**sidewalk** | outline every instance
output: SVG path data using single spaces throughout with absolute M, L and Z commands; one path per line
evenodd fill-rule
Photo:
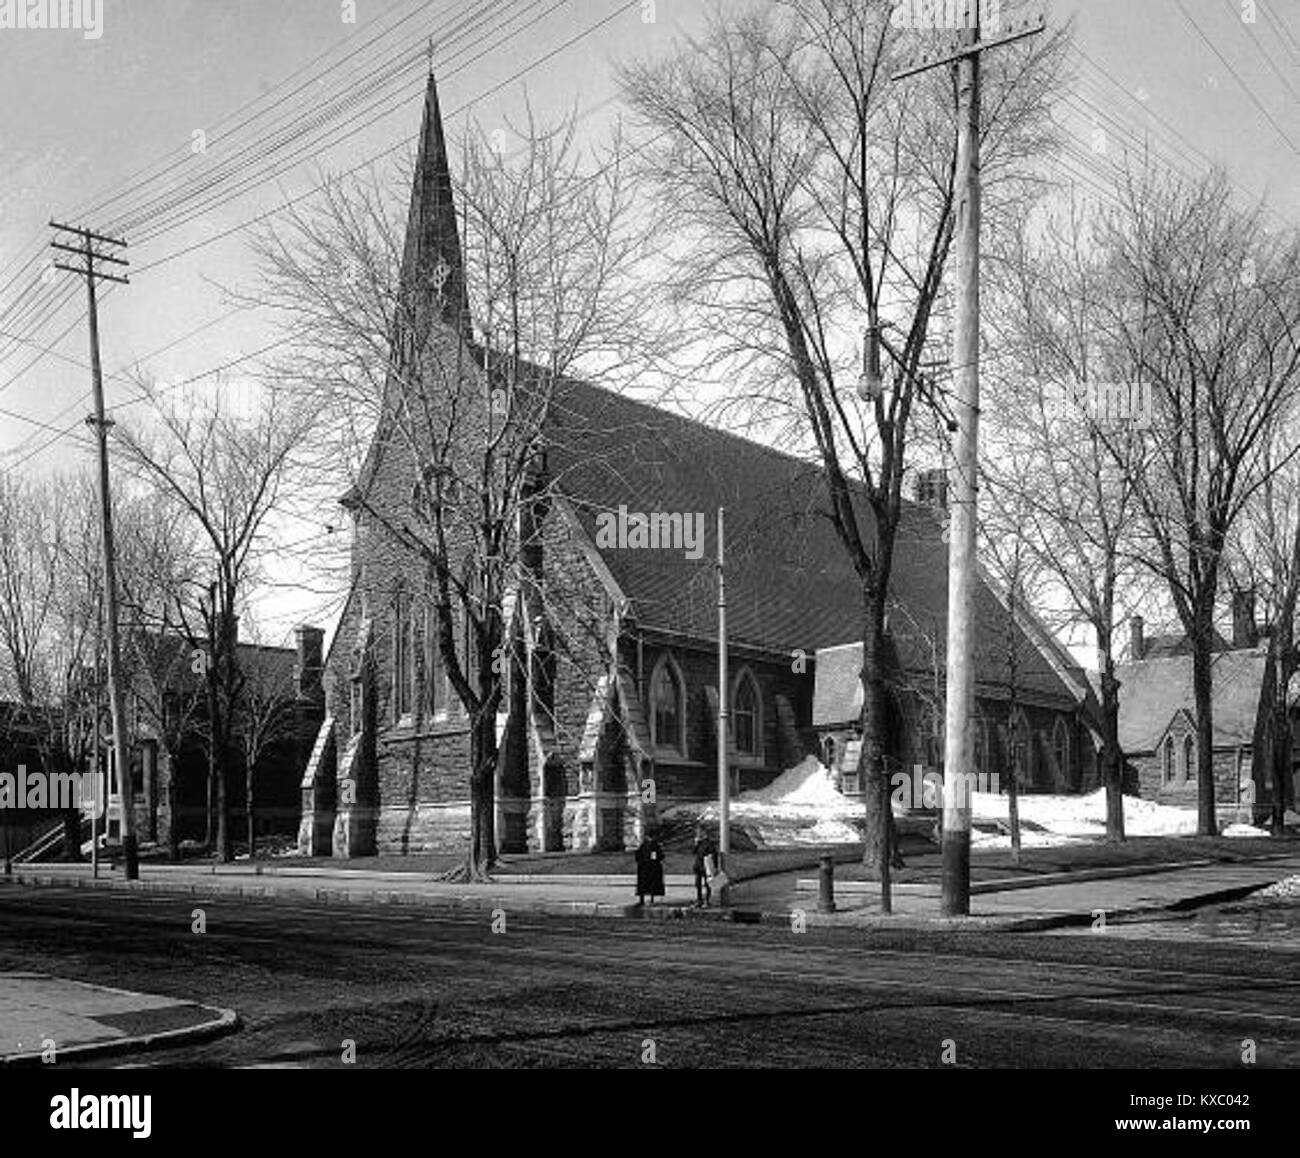
M 1090 923 L 1103 911 L 1107 920 L 1234 899 L 1300 871 L 1300 853 L 1274 859 L 1232 864 L 1210 862 L 1164 866 L 1144 865 L 1125 872 L 1114 868 L 1044 876 L 1035 880 L 984 881 L 972 888 L 971 916 L 1029 931 Z M 880 916 L 879 884 L 855 881 L 836 888 L 836 923 L 888 923 L 892 918 Z M 914 917 L 928 915 L 937 917 L 940 891 L 936 885 L 896 885 L 893 890 L 893 914 Z M 814 911 L 817 903 L 816 882 L 802 878 L 798 883 L 798 904 Z
M 139 881 L 125 881 L 120 870 L 102 871 L 96 881 L 88 865 L 15 865 L 13 881 L 26 885 L 117 889 L 210 897 L 231 896 L 347 903 L 410 905 L 462 911 L 526 911 L 552 915 L 618 917 L 637 915 L 634 875 L 580 876 L 501 876 L 484 885 L 448 882 L 411 874 L 311 868 L 265 870 L 263 866 L 220 865 L 186 866 L 141 865 Z M 693 877 L 667 873 L 665 879 L 666 895 L 647 908 L 679 913 L 695 900 Z
M 410 874 L 312 868 L 264 870 L 264 866 L 142 866 L 138 882 L 123 881 L 120 871 L 101 871 L 100 880 L 93 880 L 88 865 L 15 866 L 14 882 L 35 886 L 73 886 L 212 897 L 226 896 L 427 907 L 462 912 L 529 912 L 548 915 L 631 918 L 680 917 L 788 922 L 794 909 L 802 910 L 809 925 L 940 925 L 938 886 L 901 884 L 894 887 L 894 915 L 885 918 L 879 911 L 878 885 L 845 881 L 836 891 L 836 913 L 817 913 L 817 896 L 793 873 L 736 886 L 736 911 L 693 910 L 693 879 L 671 873 L 666 880 L 667 896 L 643 910 L 635 907 L 634 876 L 500 876 L 484 886 L 445 882 Z M 1130 871 L 1111 868 L 980 883 L 972 898 L 972 924 L 987 928 L 1027 931 L 1090 922 L 1099 909 L 1109 918 L 1238 896 L 1300 871 L 1300 852 L 1271 859 L 1252 862 L 1133 866 Z
M 234 1012 L 167 998 L 77 982 L 35 973 L 0 974 L 0 1066 L 54 1064 L 76 1061 L 94 1055 L 146 1049 L 228 1032 L 238 1025 Z

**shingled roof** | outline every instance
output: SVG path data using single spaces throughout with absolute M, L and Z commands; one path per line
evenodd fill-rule
M 716 634 L 716 511 L 726 507 L 728 632 L 731 641 L 776 653 L 808 652 L 852 643 L 861 633 L 861 586 L 831 522 L 824 480 L 819 470 L 805 461 L 733 434 L 586 383 L 568 381 L 556 392 L 550 462 L 557 489 L 570 500 L 594 544 L 597 514 L 625 506 L 629 512 L 701 514 L 706 528 L 704 556 L 692 561 L 682 550 L 601 548 L 600 555 L 631 604 L 631 617 L 641 626 L 706 641 Z M 948 552 L 939 524 L 930 509 L 906 502 L 896 548 L 892 586 L 897 600 L 889 625 L 905 671 L 931 673 L 936 653 L 943 666 L 946 634 Z M 988 584 L 980 582 L 976 590 L 978 680 L 989 687 L 1005 683 L 1008 631 L 1015 638 L 1021 666 L 1019 677 L 1023 689 L 1073 705 L 1088 692 L 1085 679 L 1064 650 L 1036 645 L 1010 616 Z M 1078 674 L 1073 690 L 1061 677 L 1063 664 Z M 861 504 L 863 526 L 871 526 L 865 500 Z
M 1115 672 L 1120 684 L 1119 742 L 1127 754 L 1154 752 L 1175 714 L 1182 709 L 1195 719 L 1195 703 L 1192 685 L 1192 661 L 1190 656 L 1176 656 L 1120 665 Z M 1213 743 L 1216 748 L 1251 744 L 1267 658 L 1262 648 L 1219 651 L 1212 659 L 1213 701 Z

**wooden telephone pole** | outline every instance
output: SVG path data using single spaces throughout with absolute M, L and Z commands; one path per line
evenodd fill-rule
M 719 807 L 719 837 L 718 854 L 720 871 L 725 870 L 725 859 L 730 850 L 730 799 L 729 740 L 728 650 L 726 616 L 725 571 L 725 508 L 719 508 L 717 518 L 718 538 L 716 567 L 717 583 L 719 689 L 719 701 L 717 725 L 717 764 Z
M 893 75 L 896 80 L 948 64 L 957 65 L 959 98 L 958 150 L 956 178 L 956 313 L 953 350 L 956 430 L 950 499 L 951 518 L 949 556 L 945 750 L 943 805 L 941 913 L 947 917 L 970 914 L 970 846 L 974 695 L 974 598 L 976 579 L 976 554 L 980 333 L 980 243 L 981 209 L 980 146 L 981 117 L 980 60 L 982 51 L 1040 33 L 1045 29 L 1045 20 L 1027 21 L 988 40 L 982 38 L 979 0 L 968 0 L 964 30 L 957 50 L 904 68 Z
M 130 264 L 126 259 L 101 252 L 95 245 L 125 248 L 127 242 L 52 221 L 49 225 L 60 235 L 78 238 L 79 245 L 54 239 L 51 248 L 78 256 L 83 264 L 54 263 L 56 268 L 85 277 L 87 286 L 92 383 L 95 412 L 85 420 L 97 433 L 101 530 L 103 558 L 109 705 L 113 731 L 113 757 L 117 772 L 122 812 L 122 838 L 125 879 L 138 879 L 138 859 L 134 821 L 133 798 L 119 638 L 118 593 L 107 440 L 110 422 L 106 419 L 100 353 L 96 284 L 100 280 L 129 285 L 127 277 L 104 272 L 98 263 L 124 267 Z

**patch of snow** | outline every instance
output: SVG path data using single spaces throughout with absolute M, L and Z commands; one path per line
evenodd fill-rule
M 1019 813 L 1022 820 L 1032 821 L 1050 834 L 1069 837 L 1095 837 L 1105 835 L 1106 796 L 1104 788 L 1083 796 L 1031 794 L 1019 796 Z M 1197 824 L 1195 811 L 1124 796 L 1124 820 L 1126 834 L 1134 836 L 1162 836 L 1195 835 Z M 976 819 L 1009 819 L 1009 801 L 1007 796 L 987 793 L 972 793 L 972 812 Z
M 814 756 L 808 756 L 797 766 L 784 772 L 765 788 L 739 794 L 732 803 L 736 805 L 770 805 L 819 808 L 860 810 L 861 806 L 850 801 L 835 788 L 831 772 Z
M 830 772 L 812 755 L 796 766 L 784 772 L 766 787 L 736 795 L 729 804 L 732 824 L 740 824 L 764 847 L 777 847 L 853 843 L 861 840 L 861 834 L 852 822 L 862 816 L 863 805 L 846 797 L 835 788 Z M 667 814 L 696 818 L 708 822 L 717 822 L 717 805 L 679 805 L 667 810 Z
M 1275 898 L 1280 897 L 1295 897 L 1300 898 L 1300 875 L 1294 875 L 1278 881 L 1255 894 L 1259 897 Z
M 1242 837 L 1246 838 L 1259 837 L 1266 837 L 1270 835 L 1266 830 L 1250 824 L 1237 822 L 1229 825 L 1222 830 L 1221 835 L 1227 837 Z

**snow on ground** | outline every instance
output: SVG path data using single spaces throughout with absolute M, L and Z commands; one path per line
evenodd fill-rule
M 863 816 L 862 805 L 845 797 L 834 786 L 830 772 L 812 755 L 799 764 L 783 773 L 765 788 L 739 794 L 730 802 L 730 819 L 733 824 L 743 826 L 761 846 L 768 847 L 854 843 L 862 839 L 860 831 L 851 822 Z M 718 820 L 716 804 L 703 807 L 682 805 L 669 810 L 667 814 L 695 817 L 710 822 Z
M 1228 825 L 1221 830 L 1221 835 L 1227 837 L 1244 837 L 1248 838 L 1259 837 L 1266 837 L 1270 835 L 1267 830 L 1250 824 L 1238 822 Z
M 831 773 L 812 755 L 764 788 L 740 794 L 731 801 L 731 822 L 746 829 L 761 846 L 774 847 L 859 842 L 863 805 L 842 795 L 835 787 Z M 1088 842 L 1105 836 L 1106 798 L 1104 788 L 1083 796 L 1032 794 L 1019 796 L 1022 848 L 1053 847 Z M 1131 836 L 1192 836 L 1197 832 L 1196 810 L 1124 796 L 1125 832 Z M 1006 795 L 972 792 L 972 847 L 989 849 L 1010 848 L 1009 799 Z M 717 822 L 717 805 L 680 805 L 668 810 L 668 814 Z M 1237 822 L 1224 828 L 1224 835 L 1244 837 L 1267 836 L 1264 830 Z
M 1278 881 L 1255 894 L 1256 897 L 1273 898 L 1300 898 L 1300 875 L 1294 875 Z
M 1018 796 L 1020 820 L 1040 827 L 1050 834 L 1062 837 L 1099 837 L 1105 834 L 1106 801 L 1104 788 L 1082 796 L 1031 794 Z M 1195 835 L 1197 824 L 1196 811 L 1124 796 L 1124 819 L 1126 835 L 1135 836 L 1170 836 Z M 972 793 L 972 809 L 974 820 L 1008 820 L 1009 798 L 1004 795 Z

